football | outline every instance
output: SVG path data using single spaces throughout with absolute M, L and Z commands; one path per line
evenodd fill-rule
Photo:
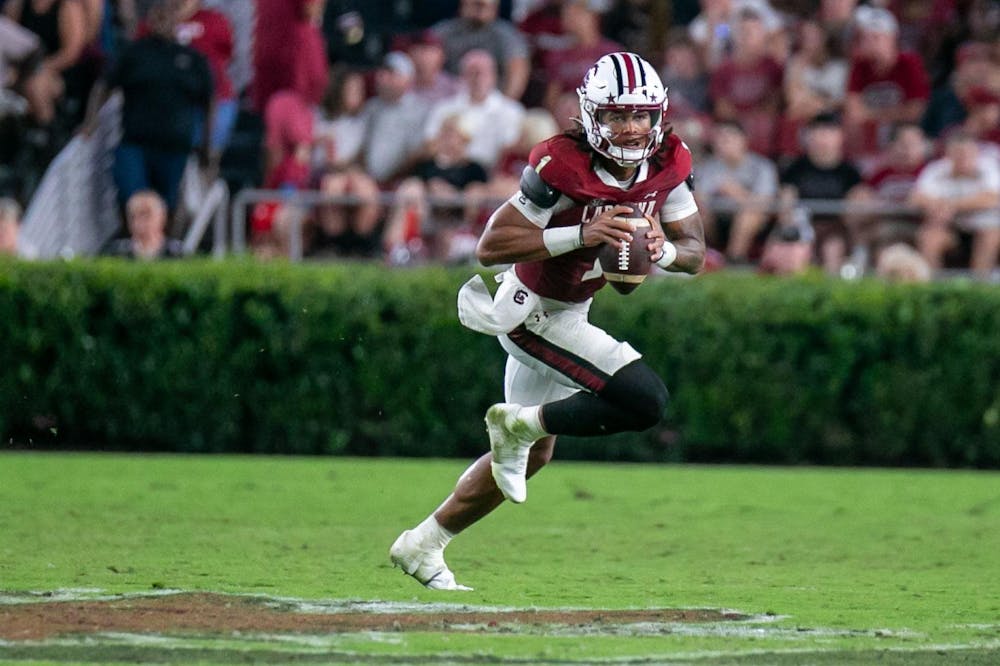
M 617 291 L 622 294 L 631 293 L 642 283 L 650 271 L 651 265 L 651 257 L 647 247 L 650 241 L 645 235 L 650 227 L 649 221 L 642 217 L 619 217 L 631 223 L 634 230 L 632 241 L 619 248 L 609 244 L 604 244 L 599 251 L 598 257 L 605 279 Z

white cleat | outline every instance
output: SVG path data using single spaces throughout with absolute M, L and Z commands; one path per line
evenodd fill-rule
M 437 590 L 470 591 L 474 588 L 457 583 L 453 573 L 446 564 L 443 557 L 443 549 L 426 549 L 421 547 L 411 530 L 407 530 L 400 535 L 390 548 L 390 558 L 394 566 L 398 567 L 429 589 Z
M 492 476 L 504 496 L 513 503 L 523 503 L 527 497 L 526 473 L 530 449 L 534 443 L 529 425 L 522 419 L 517 416 L 520 405 L 509 403 L 498 403 L 489 408 L 485 417 L 493 460 L 491 464 Z

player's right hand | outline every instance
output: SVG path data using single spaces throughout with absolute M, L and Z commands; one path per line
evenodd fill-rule
M 620 218 L 636 216 L 631 206 L 618 205 L 606 210 L 587 223 L 583 224 L 583 246 L 591 247 L 606 243 L 621 247 L 622 243 L 631 243 L 633 228 L 630 223 Z

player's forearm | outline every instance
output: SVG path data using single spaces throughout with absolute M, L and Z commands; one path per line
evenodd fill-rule
M 505 226 L 498 229 L 490 224 L 478 243 L 476 254 L 479 261 L 485 266 L 542 260 L 552 256 L 543 241 L 542 230 L 522 227 Z
M 672 241 L 677 250 L 677 257 L 665 270 L 672 272 L 680 272 L 692 274 L 698 273 L 702 268 L 704 264 L 705 252 L 705 245 L 695 239 L 682 239 L 680 240 Z
M 675 260 L 664 269 L 673 272 L 682 272 L 692 274 L 699 272 L 703 266 L 706 247 L 704 239 L 704 229 L 700 214 L 697 212 L 683 219 L 662 224 L 664 234 L 667 240 L 675 246 L 677 253 Z

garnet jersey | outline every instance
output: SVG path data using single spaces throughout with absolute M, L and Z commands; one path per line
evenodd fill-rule
M 593 160 L 594 152 L 571 136 L 559 135 L 540 143 L 532 150 L 529 161 L 544 181 L 563 195 L 551 209 L 541 209 L 518 192 L 508 201 L 528 219 L 541 228 L 563 227 L 588 223 L 605 210 L 618 205 L 629 205 L 642 214 L 655 215 L 658 211 L 662 222 L 673 222 L 695 214 L 697 208 L 686 180 L 691 173 L 691 153 L 679 138 L 671 134 L 666 137 L 657 153 L 639 167 L 634 183 L 621 183 Z M 543 297 L 572 302 L 584 302 L 605 284 L 601 268 L 596 262 L 600 246 L 582 248 L 542 260 L 515 264 L 515 272 L 524 285 Z

